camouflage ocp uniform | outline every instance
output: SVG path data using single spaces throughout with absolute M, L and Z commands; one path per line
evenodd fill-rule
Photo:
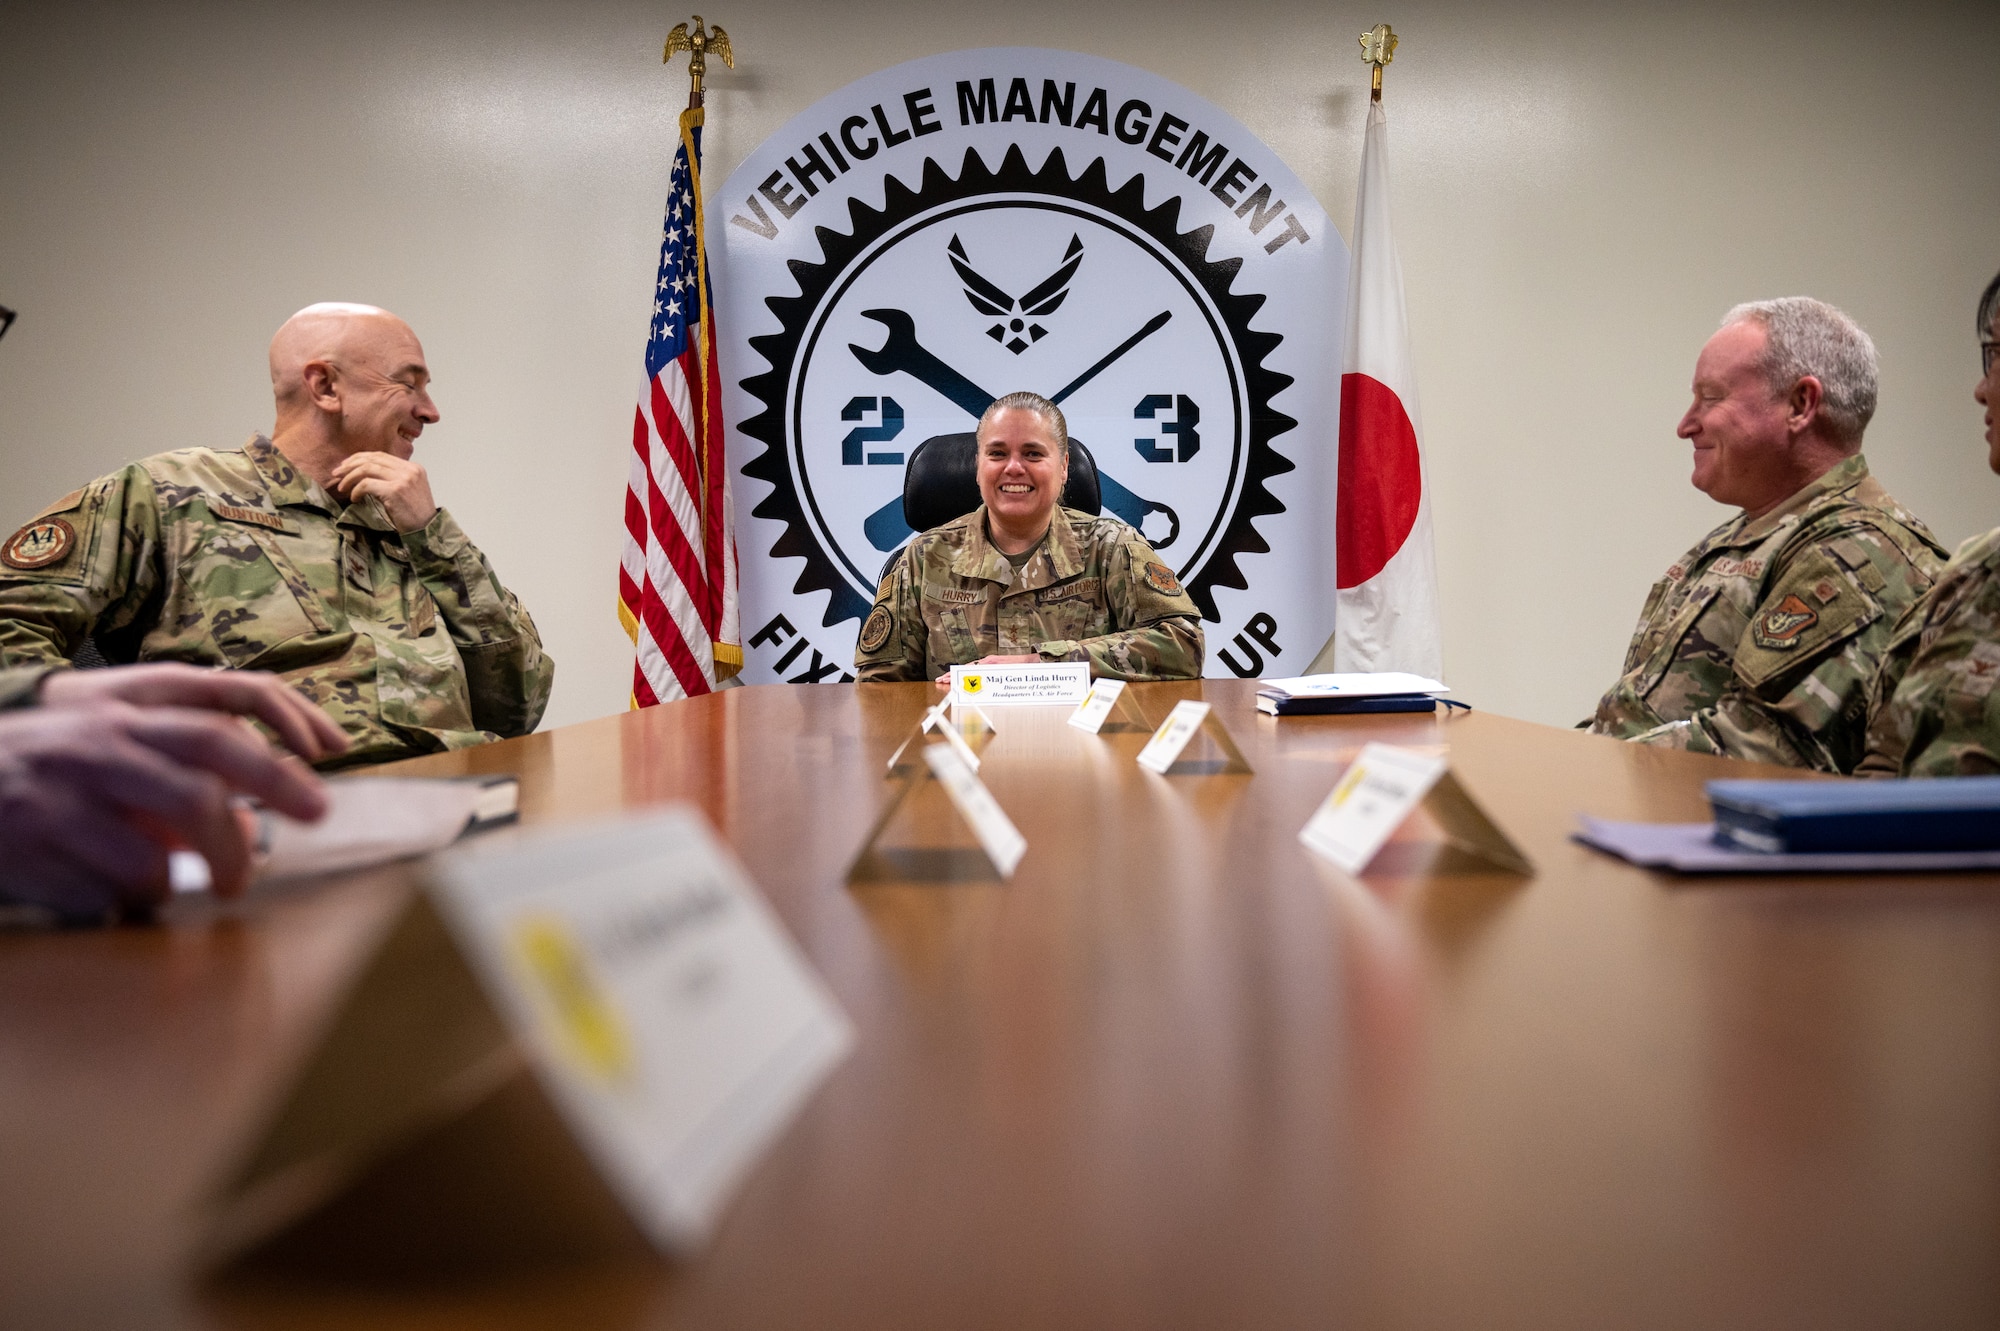
M 1856 769 L 1856 775 L 1926 777 L 2000 774 L 2000 577 L 2000 529 L 1965 543 L 1940 575 L 1931 593 L 1905 613 L 1887 647 L 1871 694 L 1866 756 Z
M 1726 522 L 1670 567 L 1647 598 L 1619 680 L 1601 700 L 1588 726 L 1594 733 L 1762 762 L 1847 772 L 1862 758 L 1868 687 L 1897 618 L 1929 588 L 1945 554 L 1925 526 L 1887 494 L 1859 454 L 1842 462 L 1768 514 Z
M 55 502 L 0 546 L 0 668 L 61 663 L 92 637 L 111 661 L 174 661 L 270 671 L 328 712 L 353 741 L 341 763 L 382 761 L 528 733 L 538 723 L 549 696 L 554 668 L 527 613 L 444 508 L 421 530 L 398 534 L 377 501 L 341 502 L 299 471 L 261 435 L 238 451 L 191 449 L 148 457 Z
M 19 667 L 0 671 L 0 711 L 14 710 L 38 705 L 40 685 L 49 672 L 50 667 Z
M 1205 646 L 1198 611 L 1169 568 L 1138 532 L 1121 522 L 1059 507 L 1054 510 L 1048 535 L 1018 572 L 988 539 L 983 505 L 974 512 L 914 538 L 883 580 L 858 640 L 855 675 L 860 682 L 933 679 L 951 667 L 995 654 L 1037 654 L 1046 661 L 1088 661 L 1095 676 L 1133 680 L 1199 678 Z

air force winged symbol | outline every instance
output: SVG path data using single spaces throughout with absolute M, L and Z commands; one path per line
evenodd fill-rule
M 1017 356 L 1050 331 L 1042 325 L 1028 320 L 1053 314 L 1069 295 L 1069 285 L 1083 259 L 1084 247 L 1079 236 L 1073 233 L 1061 267 L 1017 300 L 972 268 L 960 237 L 954 233 L 947 247 L 950 262 L 964 284 L 966 298 L 978 312 L 1005 320 L 986 329 L 987 335 Z M 1026 341 L 1020 335 L 1024 330 L 1029 335 Z

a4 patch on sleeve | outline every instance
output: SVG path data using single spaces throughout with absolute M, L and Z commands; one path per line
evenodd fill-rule
M 65 559 L 75 547 L 77 538 L 74 526 L 60 517 L 46 516 L 34 519 L 16 531 L 0 548 L 0 563 L 15 570 L 30 571 L 44 569 Z

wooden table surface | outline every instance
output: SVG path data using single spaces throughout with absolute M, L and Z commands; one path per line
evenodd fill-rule
M 1702 779 L 1760 770 L 1480 715 L 1272 719 L 1251 712 L 1251 684 L 1212 681 L 1133 690 L 1155 721 L 1180 697 L 1207 697 L 1256 768 L 1254 776 L 1152 776 L 1131 762 L 1142 735 L 1092 736 L 1004 713 L 982 775 L 1029 840 L 1015 880 L 848 886 L 844 871 L 890 791 L 881 768 L 933 693 L 928 685 L 752 687 L 404 765 L 406 773 L 519 772 L 526 823 L 549 824 L 683 800 L 705 809 L 855 1022 L 859 1045 L 750 1176 L 705 1255 L 687 1262 L 512 1273 L 481 1284 L 389 1290 L 192 1280 L 186 1262 L 204 1192 L 249 1134 L 412 881 L 407 867 L 267 894 L 228 912 L 189 911 L 161 928 L 0 937 L 0 1326 L 1159 1327 L 1989 1327 L 2000 1325 L 2000 878 L 1681 882 L 1625 867 L 1566 840 L 1576 812 L 1669 821 L 1703 817 Z M 1314 861 L 1295 833 L 1367 739 L 1436 747 L 1539 867 L 1529 880 L 1481 868 L 1413 824 L 1360 880 Z

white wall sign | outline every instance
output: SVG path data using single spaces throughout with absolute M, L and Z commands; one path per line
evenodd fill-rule
M 1100 468 L 1105 510 L 1142 529 L 1203 610 L 1211 675 L 1278 675 L 1302 670 L 1331 632 L 1337 387 L 1347 251 L 1316 200 L 1276 156 L 1230 116 L 1184 89 L 1136 68 L 1070 51 L 992 47 L 925 58 L 871 75 L 819 101 L 767 141 L 706 201 L 739 528 L 747 683 L 850 678 L 856 634 L 887 560 L 910 536 L 899 504 L 907 456 L 927 437 L 969 431 L 993 396 L 1023 388 L 1054 397 Z

